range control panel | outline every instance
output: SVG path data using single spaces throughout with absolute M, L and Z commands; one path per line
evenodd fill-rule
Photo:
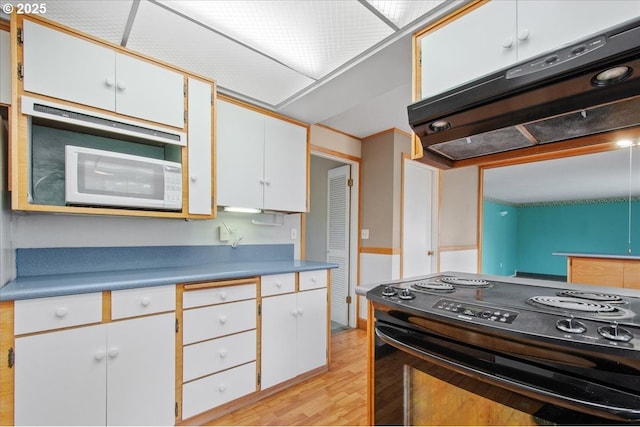
M 434 309 L 446 311 L 451 313 L 455 313 L 460 317 L 468 320 L 472 320 L 475 318 L 484 319 L 506 324 L 510 324 L 515 320 L 519 313 L 511 310 L 504 310 L 481 306 L 481 305 L 472 304 L 444 299 L 440 299 L 433 307 Z

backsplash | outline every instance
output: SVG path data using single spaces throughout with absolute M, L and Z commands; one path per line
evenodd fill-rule
M 247 245 L 235 247 L 226 246 L 159 246 L 113 247 L 38 248 L 16 249 L 16 263 L 18 277 L 57 274 L 168 268 L 235 262 L 262 262 L 288 260 L 294 259 L 294 244 L 276 244 L 274 245 Z

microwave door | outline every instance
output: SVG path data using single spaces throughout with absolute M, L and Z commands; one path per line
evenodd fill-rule
M 67 202 L 71 203 L 91 205 L 118 206 L 148 208 L 162 208 L 164 203 L 164 174 L 162 164 L 158 163 L 144 162 L 100 154 L 78 152 L 75 164 L 75 174 L 76 180 L 71 191 L 67 192 Z

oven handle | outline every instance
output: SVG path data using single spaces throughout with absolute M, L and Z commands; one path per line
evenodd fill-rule
M 404 343 L 388 335 L 375 326 L 375 334 L 385 343 L 394 347 L 401 351 L 411 354 L 419 358 L 455 371 L 464 374 L 475 374 L 472 376 L 486 378 L 492 383 L 517 393 L 524 394 L 530 397 L 539 399 L 541 394 L 555 401 L 568 403 L 572 407 L 584 410 L 585 407 L 589 408 L 591 413 L 599 416 L 603 416 L 603 411 L 619 420 L 622 419 L 626 421 L 640 419 L 640 409 L 633 408 L 609 406 L 561 395 L 529 384 L 520 382 L 512 378 L 501 377 L 491 373 L 452 360 L 435 353 L 428 352 L 423 349 L 414 347 Z M 621 419 L 620 414 L 625 414 Z

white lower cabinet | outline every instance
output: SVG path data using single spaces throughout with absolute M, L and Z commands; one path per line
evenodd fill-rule
M 15 425 L 173 425 L 175 421 L 174 413 L 175 397 L 175 313 L 168 313 L 110 323 L 20 337 L 15 339 Z
M 311 370 L 326 365 L 327 361 L 327 288 L 322 288 L 306 291 L 262 298 L 261 378 L 261 388 L 266 389 Z

